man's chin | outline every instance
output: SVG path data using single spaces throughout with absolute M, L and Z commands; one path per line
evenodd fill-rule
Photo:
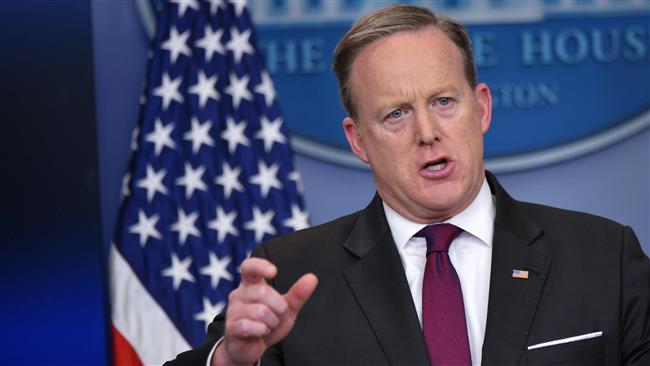
M 457 206 L 452 202 L 442 202 L 440 201 L 434 202 L 430 199 L 425 202 L 421 202 L 410 207 L 406 208 L 404 216 L 415 222 L 429 224 L 443 221 L 453 216 L 462 210 L 457 209 Z
M 428 195 L 423 202 L 421 206 L 422 215 L 430 219 L 435 219 L 436 222 L 445 220 L 457 214 L 464 209 L 468 205 L 464 205 L 460 197 L 454 191 L 444 192 L 437 191 L 435 194 Z

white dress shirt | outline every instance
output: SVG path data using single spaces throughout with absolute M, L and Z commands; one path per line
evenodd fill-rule
M 464 230 L 452 243 L 449 250 L 450 259 L 459 277 L 462 290 L 472 364 L 481 365 L 482 349 L 486 325 L 494 222 L 496 209 L 487 181 L 484 181 L 478 195 L 467 208 L 455 216 L 445 221 Z M 386 217 L 403 264 L 407 280 L 420 323 L 422 323 L 422 287 L 426 258 L 427 245 L 423 237 L 412 237 L 426 225 L 413 222 L 400 215 L 383 202 Z

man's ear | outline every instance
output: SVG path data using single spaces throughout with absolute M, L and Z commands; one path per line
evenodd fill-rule
M 366 152 L 365 147 L 362 136 L 359 130 L 359 127 L 351 117 L 347 117 L 343 120 L 342 124 L 345 135 L 352 151 L 362 162 L 368 164 L 369 162 Z
M 475 97 L 478 104 L 480 117 L 481 121 L 481 128 L 484 135 L 489 129 L 491 123 L 492 101 L 491 93 L 489 87 L 484 83 L 479 83 L 475 88 Z

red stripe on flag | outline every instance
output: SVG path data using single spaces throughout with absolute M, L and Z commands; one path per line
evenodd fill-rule
M 142 366 L 143 364 L 135 351 L 125 338 L 121 334 L 113 325 L 112 329 L 113 337 L 113 366 Z

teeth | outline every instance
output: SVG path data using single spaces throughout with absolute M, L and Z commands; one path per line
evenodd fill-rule
M 445 167 L 446 163 L 444 162 L 442 162 L 440 163 L 428 166 L 427 169 L 430 170 L 436 171 L 441 170 Z

